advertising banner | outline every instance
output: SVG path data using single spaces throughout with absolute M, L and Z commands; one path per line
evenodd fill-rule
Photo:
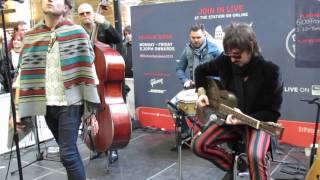
M 286 126 L 292 125 L 296 128 L 290 128 L 291 133 L 284 132 L 283 141 L 288 142 L 292 141 L 291 134 L 299 134 L 303 142 L 293 142 L 298 145 L 309 146 L 309 138 L 311 140 L 310 130 L 306 131 L 301 131 L 305 128 L 303 122 L 308 122 L 308 128 L 313 127 L 309 125 L 315 121 L 316 111 L 316 107 L 300 100 L 305 99 L 312 99 L 318 97 L 320 86 L 319 71 L 314 65 L 313 68 L 302 66 L 304 59 L 299 59 L 300 56 L 304 56 L 303 52 L 296 58 L 296 49 L 302 45 L 296 45 L 296 9 L 294 1 L 287 0 L 279 1 L 275 0 L 263 1 L 237 0 L 222 1 L 208 0 L 203 0 L 199 1 L 192 1 L 150 5 L 132 7 L 131 11 L 133 36 L 133 60 L 135 96 L 135 102 L 136 108 L 142 107 L 140 114 L 150 114 L 145 112 L 149 110 L 154 113 L 155 109 L 160 108 L 167 109 L 166 100 L 170 99 L 180 92 L 184 88 L 175 73 L 176 63 L 189 40 L 189 28 L 192 23 L 203 23 L 206 27 L 207 32 L 214 38 L 215 42 L 221 46 L 224 33 L 223 29 L 232 22 L 245 22 L 250 24 L 256 33 L 257 37 L 262 53 L 266 59 L 272 61 L 280 66 L 284 83 L 284 88 L 281 120 Z M 146 118 L 138 119 L 143 124 L 146 120 L 150 126 L 150 121 L 154 121 L 154 124 L 161 126 L 169 123 L 165 123 L 157 118 L 151 118 L 148 116 L 140 116 Z M 320 61 L 312 55 L 320 48 L 313 46 L 313 51 L 309 46 L 308 57 L 308 61 Z M 158 117 L 166 117 L 165 120 L 168 121 L 168 115 L 158 115 Z M 305 15 L 301 17 L 309 16 L 308 12 L 302 11 Z M 319 33 L 316 26 L 314 27 L 315 32 Z M 301 3 L 308 3 L 309 1 L 304 2 L 296 0 Z M 171 127 L 165 127 L 165 129 L 174 129 Z M 174 125 L 172 118 L 170 124 Z
M 296 27 L 296 44 L 296 66 L 299 67 L 320 68 L 320 60 L 318 51 L 320 48 L 320 2 L 317 0 L 311 0 L 307 1 L 295 0 L 295 8 L 296 6 L 295 15 L 296 19 L 295 23 Z

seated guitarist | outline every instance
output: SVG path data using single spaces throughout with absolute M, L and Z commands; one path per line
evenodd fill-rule
M 270 61 L 266 61 L 262 55 L 258 46 L 255 33 L 250 25 L 243 23 L 233 23 L 225 29 L 225 35 L 223 41 L 223 45 L 225 52 L 214 60 L 199 65 L 195 71 L 195 81 L 198 94 L 198 108 L 202 108 L 209 105 L 209 100 L 206 94 L 204 87 L 206 87 L 206 76 L 219 76 L 222 84 L 226 90 L 234 94 L 238 100 L 238 111 L 264 122 L 276 122 L 280 116 L 280 108 L 282 101 L 283 84 L 280 78 L 280 71 L 278 66 Z M 265 132 L 243 124 L 230 113 L 225 119 L 224 123 L 220 123 L 208 122 L 200 134 L 194 137 L 192 144 L 192 148 L 195 154 L 210 161 L 218 167 L 227 172 L 224 179 L 232 179 L 233 175 L 232 171 L 234 160 L 234 155 L 222 147 L 217 145 L 227 142 L 235 142 L 240 140 L 246 142 L 246 152 L 248 156 L 248 162 L 250 174 L 250 179 L 267 179 L 266 156 L 270 143 L 270 135 Z

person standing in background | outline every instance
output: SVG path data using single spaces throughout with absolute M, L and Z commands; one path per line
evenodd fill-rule
M 124 28 L 123 33 L 124 38 L 123 45 L 124 49 L 123 56 L 125 60 L 126 67 L 125 68 L 125 77 L 129 78 L 133 78 L 133 74 L 132 59 L 132 39 L 131 26 L 129 25 Z
M 22 38 L 22 40 L 25 34 L 28 30 L 27 23 L 23 21 L 18 21 L 14 27 L 14 31 L 13 34 L 17 33 L 17 34 Z
M 184 88 L 194 88 L 194 70 L 198 65 L 210 60 L 214 59 L 220 55 L 222 51 L 217 45 L 208 40 L 207 35 L 204 24 L 200 24 L 196 23 L 191 26 L 189 30 L 189 42 L 184 49 L 178 61 L 176 68 L 176 74 L 179 79 L 183 85 Z
M 123 51 L 122 55 L 125 61 L 125 78 L 133 78 L 132 60 L 132 41 L 131 26 L 129 25 L 124 28 L 123 33 L 124 38 L 123 43 Z M 126 83 L 124 86 L 123 92 L 123 96 L 126 103 L 127 100 L 127 96 L 131 89 L 130 88 Z
M 131 25 L 126 25 L 123 31 L 123 51 L 122 56 L 124 57 L 125 63 L 125 72 L 126 82 L 124 90 L 124 96 L 129 108 L 129 110 L 131 113 L 131 119 L 133 127 L 133 129 L 136 129 L 140 127 L 139 121 L 134 119 L 135 115 L 134 99 L 133 97 L 134 89 L 134 85 L 133 80 L 134 82 L 133 76 L 132 47 L 132 34 Z M 130 90 L 132 92 L 129 94 Z
M 194 88 L 194 70 L 198 65 L 208 61 L 214 59 L 220 55 L 222 51 L 217 45 L 208 40 L 207 35 L 204 24 L 195 23 L 190 26 L 189 31 L 189 42 L 184 49 L 177 63 L 176 68 L 176 74 L 180 81 L 183 85 L 184 89 L 190 89 Z M 186 139 L 190 138 L 191 133 L 188 125 L 186 121 L 181 121 L 181 127 L 182 139 Z M 175 104 L 177 101 L 177 97 L 175 97 L 170 101 Z
M 23 39 L 25 34 L 28 30 L 29 28 L 27 27 L 27 23 L 24 21 L 17 21 L 14 26 L 13 29 L 12 37 L 15 37 L 13 36 L 17 35 L 22 39 Z M 8 42 L 8 49 L 11 50 L 13 46 L 12 41 Z
M 23 46 L 22 41 L 22 37 L 17 31 L 15 34 L 14 33 L 10 42 L 12 45 L 12 47 L 10 53 L 12 62 L 13 70 L 16 70 L 18 67 L 19 57 Z

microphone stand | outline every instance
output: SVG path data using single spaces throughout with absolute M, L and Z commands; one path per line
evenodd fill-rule
M 174 120 L 175 118 L 176 129 L 177 127 L 176 140 L 176 144 L 178 152 L 178 180 L 182 180 L 182 160 L 181 156 L 182 150 L 182 140 L 181 133 L 182 121 L 185 120 L 186 116 L 183 112 L 178 109 L 176 105 L 175 105 L 171 102 L 168 99 L 167 103 L 170 107 L 174 109 L 173 116 Z
M 37 116 L 33 116 L 35 117 L 27 117 L 32 119 L 30 120 L 33 121 L 33 129 L 32 131 L 34 135 L 35 139 L 35 143 L 37 150 L 36 159 L 31 162 L 28 163 L 21 167 L 22 169 L 31 165 L 39 161 L 45 160 L 49 161 L 60 162 L 60 161 L 52 159 L 45 158 L 43 154 L 44 154 L 44 151 L 41 151 L 40 144 L 41 143 L 39 139 L 38 121 L 37 123 L 38 119 Z M 11 175 L 15 174 L 18 170 L 18 169 L 11 172 Z
M 122 24 L 121 15 L 120 0 L 113 0 L 114 9 L 115 25 L 116 30 L 118 31 L 121 37 L 120 40 L 120 44 L 119 42 L 116 46 L 117 51 L 120 53 L 124 52 L 123 51 L 123 44 L 122 39 L 123 41 L 122 32 Z
M 317 112 L 315 126 L 314 134 L 313 138 L 313 142 L 311 150 L 310 163 L 309 167 L 311 167 L 313 163 L 315 154 L 316 154 L 316 147 L 315 147 L 317 136 L 319 124 L 320 107 L 320 103 L 319 100 L 318 102 L 319 98 L 314 98 L 316 99 L 308 100 L 300 100 L 303 101 L 308 102 L 308 104 L 316 104 L 317 106 Z M 319 145 L 318 143 L 318 147 L 319 149 Z
M 6 28 L 4 14 L 3 2 L 4 1 L 0 0 L 0 8 L 2 19 L 2 24 L 4 40 L 4 44 L 5 50 L 4 49 L 5 54 L 4 58 L 5 72 L 5 77 L 7 80 L 9 91 L 11 99 L 10 103 L 11 105 L 11 111 L 13 119 L 14 132 L 13 139 L 15 142 L 16 150 L 18 165 L 19 176 L 20 180 L 23 180 L 23 177 L 21 165 L 21 160 L 19 144 L 19 139 L 17 131 L 16 112 L 16 111 L 13 94 L 12 85 L 11 73 L 10 69 L 11 69 L 9 64 L 11 64 L 10 61 L 10 59 L 8 53 L 8 49 L 6 32 Z

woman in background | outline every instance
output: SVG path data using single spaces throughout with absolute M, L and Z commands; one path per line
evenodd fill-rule
M 11 58 L 12 64 L 12 66 L 13 70 L 17 70 L 18 66 L 19 58 L 23 45 L 22 44 L 22 38 L 18 33 L 14 33 L 11 40 L 12 48 L 10 51 Z

